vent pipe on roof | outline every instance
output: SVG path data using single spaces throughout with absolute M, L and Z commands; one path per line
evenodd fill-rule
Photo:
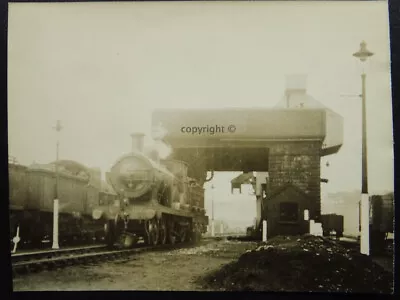
M 144 138 L 145 135 L 142 133 L 133 133 L 131 134 L 132 142 L 132 152 L 143 152 Z
M 303 107 L 306 95 L 307 75 L 303 74 L 293 74 L 291 75 L 287 75 L 286 78 L 286 86 L 285 90 L 286 102 L 286 108 L 301 107 L 299 108 Z
M 303 91 L 305 92 L 307 88 L 307 75 L 303 74 L 292 74 L 286 76 L 286 91 Z

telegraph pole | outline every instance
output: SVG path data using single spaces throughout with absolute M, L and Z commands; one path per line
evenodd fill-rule
M 56 152 L 56 162 L 55 171 L 56 175 L 55 194 L 53 214 L 53 240 L 52 249 L 59 249 L 59 223 L 59 193 L 58 195 L 59 189 L 59 174 L 58 170 L 59 152 L 59 132 L 60 132 L 62 128 L 61 124 L 59 120 L 57 120 L 56 126 L 52 128 L 55 129 L 57 133 Z

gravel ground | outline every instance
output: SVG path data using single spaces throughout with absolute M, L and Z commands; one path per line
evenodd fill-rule
M 205 287 L 199 282 L 199 278 L 235 260 L 248 249 L 254 249 L 256 245 L 254 242 L 223 241 L 202 241 L 199 246 L 168 251 L 147 252 L 134 255 L 127 259 L 117 260 L 96 265 L 84 266 L 74 266 L 52 271 L 48 271 L 16 277 L 13 281 L 14 291 L 42 291 L 117 290 L 172 290 L 189 291 L 212 290 Z
M 75 266 L 16 277 L 13 281 L 15 291 L 64 291 L 97 290 L 204 291 L 237 291 L 250 290 L 273 291 L 297 291 L 390 293 L 393 278 L 390 269 L 390 264 L 385 265 L 386 271 L 369 258 L 358 253 L 357 249 L 353 249 L 316 237 L 279 237 L 269 240 L 267 244 L 248 241 L 226 240 L 203 240 L 199 245 L 168 251 L 145 252 L 120 260 L 84 266 Z

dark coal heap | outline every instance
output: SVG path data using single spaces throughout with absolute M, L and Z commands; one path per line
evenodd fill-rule
M 214 289 L 229 291 L 276 291 L 299 292 L 377 293 L 393 294 L 393 275 L 372 261 L 370 257 L 359 253 L 358 247 L 345 247 L 338 242 L 310 235 L 305 236 L 285 237 L 279 236 L 259 245 L 256 249 L 246 252 L 236 261 L 209 275 L 205 279 L 206 284 Z

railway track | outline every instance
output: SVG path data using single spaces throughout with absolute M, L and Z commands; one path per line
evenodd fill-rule
M 169 244 L 153 246 L 148 246 L 144 244 L 138 244 L 135 248 L 117 250 L 117 249 L 110 250 L 104 245 L 58 250 L 37 251 L 37 252 L 14 254 L 11 256 L 13 276 L 23 275 L 24 274 L 67 267 L 72 265 L 93 264 L 101 262 L 124 258 L 130 255 L 148 251 L 156 251 L 178 249 L 193 246 L 193 243 L 179 243 L 181 244 L 169 245 Z
M 99 251 L 106 248 L 106 245 L 95 245 L 91 246 L 85 246 L 69 248 L 53 250 L 51 249 L 45 250 L 25 251 L 11 254 L 11 261 L 13 265 L 20 262 L 24 262 L 37 260 L 42 259 L 58 257 L 65 255 L 74 254 L 79 254 L 88 253 L 92 252 Z

